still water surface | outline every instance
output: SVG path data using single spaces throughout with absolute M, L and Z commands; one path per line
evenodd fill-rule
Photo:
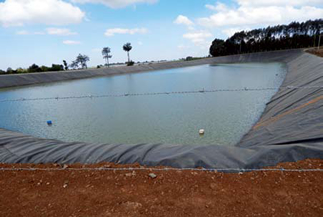
M 78 99 L 64 100 L 6 102 L 0 104 L 0 127 L 44 138 L 57 139 L 65 141 L 77 141 L 107 143 L 125 143 L 129 144 L 146 143 L 193 144 L 235 145 L 245 133 L 247 133 L 263 112 L 266 104 L 277 90 L 271 91 L 259 91 L 225 92 L 177 95 L 138 96 L 115 98 Z M 150 72 L 80 80 L 0 90 L 0 100 L 7 99 L 89 95 L 158 92 L 221 89 L 280 87 L 286 73 L 285 65 L 280 63 L 249 63 L 247 64 L 224 64 L 213 66 L 207 65 Z M 205 129 L 205 135 L 201 137 L 198 132 L 201 128 Z M 53 126 L 47 126 L 46 120 L 53 120 Z

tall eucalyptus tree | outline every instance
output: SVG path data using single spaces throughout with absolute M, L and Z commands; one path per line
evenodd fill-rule
M 112 56 L 111 54 L 110 56 L 111 50 L 109 47 L 104 47 L 102 51 L 103 58 L 106 60 L 108 68 L 109 66 L 109 59 L 113 57 Z

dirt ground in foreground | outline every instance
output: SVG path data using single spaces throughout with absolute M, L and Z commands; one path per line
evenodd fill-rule
M 252 172 L 236 174 L 226 174 L 217 172 L 201 171 L 108 171 L 104 170 L 94 171 L 73 171 L 72 168 L 109 168 L 122 167 L 118 165 L 109 164 L 87 165 L 74 165 L 70 166 L 62 165 L 36 165 L 18 164 L 12 165 L 0 164 L 0 168 L 66 168 L 59 171 L 0 171 L 0 216 L 112 216 L 116 217 L 139 216 L 203 216 L 323 216 L 323 172 L 289 172 L 285 171 L 265 172 Z M 323 160 L 307 160 L 296 163 L 283 163 L 274 168 L 298 168 L 323 169 Z M 153 178 L 148 175 L 154 173 L 157 177 Z M 139 167 L 139 165 L 130 165 L 126 167 Z

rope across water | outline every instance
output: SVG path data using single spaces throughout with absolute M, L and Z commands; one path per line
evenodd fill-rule
M 59 100 L 82 99 L 104 98 L 117 97 L 126 97 L 145 96 L 168 95 L 173 95 L 196 94 L 210 93 L 223 92 L 237 92 L 260 91 L 272 91 L 282 89 L 323 89 L 323 86 L 304 86 L 300 87 L 292 86 L 288 86 L 284 87 L 278 87 L 256 88 L 248 88 L 226 89 L 209 89 L 211 90 L 204 89 L 200 90 L 182 91 L 160 92 L 135 93 L 114 94 L 94 95 L 89 95 L 71 96 L 51 97 L 29 98 L 7 99 L 0 100 L 0 103 L 11 102 L 34 101 L 55 100 Z

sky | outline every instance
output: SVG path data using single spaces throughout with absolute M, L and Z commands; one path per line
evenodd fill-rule
M 228 39 L 235 31 L 246 30 L 280 24 L 287 24 L 293 21 L 302 21 L 323 18 L 323 0 L 224 0 L 220 1 L 212 0 L 0 0 L 0 69 L 5 70 L 9 67 L 16 68 L 21 67 L 26 68 L 34 63 L 41 65 L 62 64 L 62 59 L 71 63 L 79 53 L 88 55 L 90 59 L 89 66 L 94 66 L 105 63 L 101 53 L 103 47 L 111 47 L 113 58 L 109 62 L 127 62 L 127 56 L 121 47 L 128 42 L 132 43 L 133 49 L 130 54 L 133 61 L 169 60 L 177 59 L 189 56 L 207 56 L 209 48 L 214 38 Z

